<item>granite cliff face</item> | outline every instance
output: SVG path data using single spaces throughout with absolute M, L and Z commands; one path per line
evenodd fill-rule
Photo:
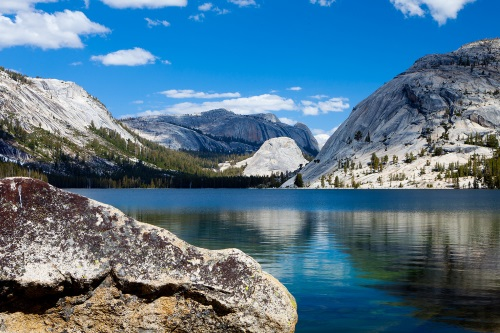
M 239 115 L 224 109 L 219 109 L 201 113 L 200 115 L 183 115 L 179 116 L 173 115 L 153 116 L 124 119 L 123 123 L 134 129 L 137 133 L 150 140 L 160 143 L 169 148 L 199 151 L 207 151 L 227 153 L 238 153 L 258 150 L 263 143 L 269 139 L 277 137 L 289 137 L 295 140 L 297 144 L 305 153 L 314 156 L 319 152 L 318 143 L 308 128 L 302 124 L 291 126 L 280 122 L 273 114 Z
M 101 102 L 75 83 L 53 79 L 30 78 L 17 73 L 0 68 L 0 161 L 14 162 L 23 165 L 29 165 L 34 169 L 42 169 L 46 174 L 72 175 L 71 167 L 81 172 L 90 170 L 96 174 L 103 174 L 117 170 L 114 162 L 97 156 L 94 147 L 100 147 L 104 148 L 109 152 L 113 151 L 117 156 L 124 155 L 118 149 L 91 130 L 92 125 L 95 129 L 108 129 L 124 140 L 136 141 L 134 137 L 113 117 Z M 61 163 L 56 166 L 62 159 L 68 162 L 71 168 L 62 168 Z
M 166 230 L 135 221 L 114 208 L 55 188 L 45 183 L 28 178 L 7 178 L 0 181 L 0 331 L 11 332 L 220 332 L 293 332 L 297 318 L 295 301 L 283 285 L 261 269 L 260 265 L 247 255 L 236 249 L 209 251 L 189 245 Z
M 390 187 L 395 175 L 406 175 L 396 183 L 406 187 L 432 186 L 437 187 L 449 187 L 449 182 L 435 181 L 438 173 L 434 171 L 436 164 L 465 163 L 472 154 L 491 158 L 493 149 L 465 143 L 468 136 L 478 134 L 484 141 L 489 134 L 497 137 L 500 125 L 500 39 L 478 41 L 465 45 L 456 51 L 447 54 L 426 56 L 420 59 L 408 70 L 397 76 L 355 107 L 349 117 L 330 138 L 317 157 L 321 163 L 311 163 L 304 169 L 303 178 L 310 187 L 320 186 L 320 177 L 331 178 L 337 176 L 347 184 L 353 179 L 363 187 Z M 386 155 L 390 158 L 381 172 L 371 172 L 370 163 L 373 152 L 380 158 Z M 418 159 L 410 163 L 403 163 L 409 153 Z M 355 165 L 352 173 L 344 170 L 345 164 Z M 290 186 L 293 180 L 285 184 Z M 332 185 L 327 181 L 327 187 Z
M 19 122 L 20 126 L 27 131 L 40 128 L 72 141 L 79 145 L 84 145 L 94 138 L 87 128 L 93 123 L 96 128 L 105 127 L 115 131 L 126 140 L 134 138 L 116 121 L 101 102 L 75 83 L 53 79 L 27 78 L 25 83 L 19 82 L 9 76 L 7 72 L 0 70 L 0 119 L 6 119 Z

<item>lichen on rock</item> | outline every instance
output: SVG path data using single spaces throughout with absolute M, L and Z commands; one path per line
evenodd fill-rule
M 257 332 L 293 332 L 297 319 L 295 300 L 283 285 L 262 270 L 259 264 L 249 256 L 236 249 L 211 251 L 191 246 L 166 230 L 135 221 L 113 207 L 57 189 L 43 182 L 27 178 L 7 178 L 0 180 L 0 332 Z

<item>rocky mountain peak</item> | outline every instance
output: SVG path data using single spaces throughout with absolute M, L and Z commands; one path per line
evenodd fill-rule
M 281 122 L 277 116 L 271 113 L 259 113 L 261 114 L 249 115 L 252 117 L 265 120 L 266 121 L 274 123 L 281 123 Z
M 235 113 L 226 109 L 222 108 L 218 109 L 215 109 L 203 112 L 201 114 L 206 117 L 215 118 L 228 117 L 233 116 L 236 114 Z
M 432 170 L 436 163 L 467 162 L 470 155 L 475 154 L 491 157 L 492 151 L 480 146 L 467 143 L 467 137 L 477 134 L 485 138 L 489 135 L 497 136 L 500 128 L 500 39 L 480 41 L 468 44 L 453 52 L 426 56 L 416 61 L 414 65 L 406 71 L 398 75 L 356 106 L 348 118 L 331 137 L 317 157 L 323 162 L 308 165 L 303 172 L 304 180 L 313 186 L 319 184 L 320 177 L 342 176 L 346 183 L 352 181 L 352 175 L 358 174 L 360 186 L 378 186 L 389 187 L 390 174 L 401 174 L 410 175 L 414 180 L 411 185 L 448 186 L 446 182 L 433 182 L 437 175 Z M 407 155 L 422 156 L 416 163 L 387 162 L 388 167 L 380 174 L 373 174 L 370 167 L 372 154 L 389 157 L 395 161 L 407 161 Z M 354 162 L 359 172 L 340 174 L 347 163 L 351 168 Z M 411 183 L 405 175 L 403 185 Z
M 124 123 L 134 130 L 140 135 L 173 149 L 180 149 L 198 151 L 206 151 L 228 153 L 243 153 L 257 151 L 264 142 L 274 137 L 290 137 L 295 141 L 302 151 L 310 155 L 316 155 L 319 151 L 318 143 L 306 125 L 292 126 L 282 123 L 274 114 L 239 115 L 225 109 L 216 109 L 196 115 L 186 115 L 178 116 L 166 115 L 159 117 L 145 117 L 125 119 Z

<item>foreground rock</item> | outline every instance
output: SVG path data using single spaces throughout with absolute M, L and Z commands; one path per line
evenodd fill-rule
M 293 332 L 297 318 L 295 301 L 284 286 L 267 273 L 250 257 L 236 249 L 211 251 L 189 245 L 166 230 L 135 221 L 114 208 L 55 188 L 45 183 L 27 178 L 10 178 L 0 180 L 0 332 L 232 332 Z

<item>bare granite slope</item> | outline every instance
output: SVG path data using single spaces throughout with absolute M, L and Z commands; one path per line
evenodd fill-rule
M 5 72 L 0 71 L 0 117 L 18 120 L 24 129 L 30 131 L 34 128 L 41 128 L 80 144 L 84 144 L 93 138 L 89 133 L 88 128 L 92 122 L 96 128 L 106 127 L 117 132 L 125 139 L 134 139 L 131 135 L 116 121 L 101 102 L 75 83 L 53 79 L 28 78 L 30 84 L 22 84 L 14 80 Z
M 431 186 L 441 188 L 451 186 L 448 182 L 436 180 L 435 164 L 464 163 L 474 154 L 490 158 L 494 150 L 465 143 L 467 136 L 478 134 L 483 138 L 489 135 L 497 136 L 500 128 L 500 39 L 492 39 L 470 43 L 451 53 L 438 55 L 429 55 L 417 60 L 412 67 L 384 85 L 354 108 L 350 116 L 329 139 L 317 157 L 320 162 L 307 165 L 303 172 L 304 182 L 311 187 L 319 187 L 322 176 L 326 187 L 332 187 L 331 179 L 337 177 L 347 185 L 353 180 L 365 188 L 394 186 L 413 187 Z M 390 158 L 381 172 L 372 172 L 370 164 L 373 152 L 380 158 L 386 155 Z M 403 162 L 410 153 L 417 158 L 409 164 Z M 348 163 L 350 169 L 354 165 L 353 172 L 346 172 L 344 166 Z M 293 184 L 292 179 L 285 186 Z M 396 182 L 392 182 L 396 178 L 402 178 Z M 436 153 L 442 149 L 444 154 Z M 466 182 L 471 179 L 462 179 Z
M 237 163 L 235 167 L 245 167 L 243 174 L 246 176 L 269 176 L 282 173 L 292 172 L 307 164 L 308 162 L 303 156 L 302 152 L 293 139 L 285 137 L 280 137 L 267 140 L 253 156 L 243 161 Z
M 261 269 L 260 265 L 250 257 L 235 249 L 211 251 L 192 246 L 163 229 L 135 221 L 114 208 L 55 188 L 45 183 L 28 178 L 7 178 L 0 181 L 0 331 L 11 332 L 244 332 L 293 332 L 297 318 L 295 301 L 283 285 Z

